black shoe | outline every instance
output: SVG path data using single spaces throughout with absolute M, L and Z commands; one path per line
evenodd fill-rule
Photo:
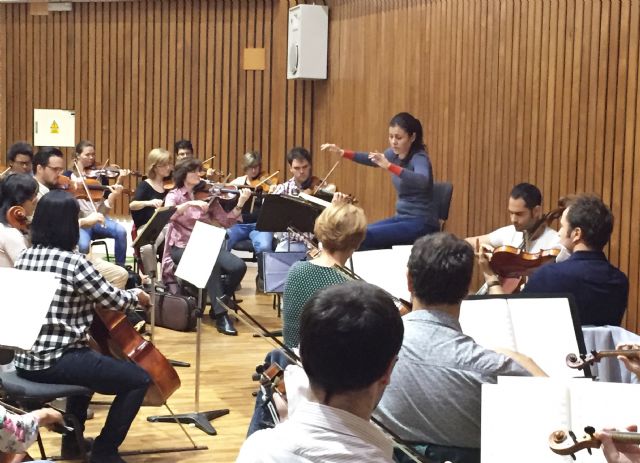
M 94 439 L 92 438 L 84 438 L 84 450 L 80 450 L 77 441 L 74 434 L 69 434 L 62 437 L 61 455 L 62 459 L 66 460 L 77 459 L 85 459 L 86 454 L 91 451 L 93 445 Z
M 217 331 L 223 334 L 227 335 L 236 336 L 238 333 L 234 326 L 233 322 L 227 313 L 225 313 L 220 315 L 216 316 L 216 325 Z
M 256 275 L 256 281 L 255 279 L 256 285 L 256 293 L 264 293 L 264 283 L 263 279 L 260 275 Z

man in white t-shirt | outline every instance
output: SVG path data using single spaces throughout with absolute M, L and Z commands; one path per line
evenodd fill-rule
M 537 252 L 541 250 L 562 249 L 557 231 L 543 224 L 537 230 L 533 230 L 543 216 L 542 205 L 542 194 L 536 186 L 528 183 L 520 183 L 513 188 L 510 194 L 508 205 L 511 225 L 500 228 L 488 234 L 465 238 L 475 248 L 477 241 L 481 246 L 494 248 L 506 245 L 521 248 L 528 252 Z

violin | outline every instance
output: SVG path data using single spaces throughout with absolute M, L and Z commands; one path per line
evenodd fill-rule
M 25 209 L 21 206 L 12 206 L 7 210 L 6 214 L 6 218 L 7 222 L 10 226 L 23 232 L 23 233 L 27 233 L 29 228 L 29 220 L 26 214 Z
M 248 182 L 248 186 L 254 188 L 258 188 L 258 187 L 263 189 L 264 193 L 268 193 L 271 186 L 278 183 L 278 179 L 277 176 L 280 171 L 276 171 L 275 173 L 268 175 L 260 175 L 259 177 L 250 180 L 247 178 Z
M 175 189 L 175 183 L 172 177 L 170 176 L 163 179 L 163 185 L 165 192 Z
M 559 249 L 542 250 L 535 253 L 530 253 L 518 248 L 511 246 L 499 246 L 492 251 L 491 258 L 489 263 L 493 271 L 499 276 L 509 278 L 515 278 L 525 276 L 535 269 L 547 263 L 554 262 L 556 258 L 560 253 Z
M 595 437 L 595 428 L 591 426 L 584 427 L 585 435 L 579 438 L 570 430 L 559 430 L 552 433 L 549 437 L 549 446 L 552 452 L 561 455 L 570 455 L 575 460 L 575 453 L 581 450 L 586 449 L 590 454 L 592 448 L 598 449 L 601 445 L 601 441 Z M 621 443 L 636 444 L 640 444 L 640 433 L 624 431 L 607 431 L 611 436 L 613 441 Z
M 103 199 L 104 191 L 111 189 L 108 185 L 104 185 L 94 178 L 88 178 L 84 180 L 87 190 L 85 190 L 83 186 L 79 186 L 68 177 L 60 175 L 54 188 L 67 191 L 72 194 L 78 199 L 82 199 L 86 200 L 90 199 L 95 202 Z M 123 193 L 128 194 L 132 194 L 129 190 L 123 188 Z
M 587 367 L 599 362 L 604 358 L 622 356 L 630 357 L 633 356 L 640 356 L 640 349 L 617 349 L 615 350 L 592 351 L 588 354 L 579 354 L 571 353 L 567 355 L 566 360 L 567 366 L 573 369 L 583 370 Z

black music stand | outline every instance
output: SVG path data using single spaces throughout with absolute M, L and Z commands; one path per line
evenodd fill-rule
M 275 232 L 283 232 L 287 231 L 288 227 L 293 227 L 299 231 L 312 233 L 316 219 L 324 209 L 321 205 L 310 202 L 294 196 L 286 195 L 267 195 L 264 200 L 256 226 L 256 230 L 260 231 Z

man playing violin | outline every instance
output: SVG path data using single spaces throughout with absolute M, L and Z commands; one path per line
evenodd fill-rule
M 382 463 L 392 461 L 393 446 L 389 438 L 370 422 L 372 412 L 389 384 L 403 336 L 403 325 L 398 310 L 390 297 L 378 287 L 362 282 L 353 281 L 321 290 L 306 304 L 300 323 L 300 355 L 304 372 L 297 366 L 288 367 L 286 373 L 287 388 L 289 400 L 289 418 L 272 429 L 260 430 L 251 435 L 241 447 L 237 463 L 269 462 L 312 461 L 346 462 L 357 461 Z M 302 391 L 306 397 L 294 403 L 293 391 Z
M 115 242 L 115 261 L 117 265 L 124 266 L 126 258 L 127 240 L 127 232 L 123 226 L 106 215 L 122 194 L 123 188 L 120 184 L 110 186 L 104 198 L 95 205 L 92 200 L 78 199 L 81 219 L 91 219 L 91 221 L 97 217 L 94 213 L 100 213 L 104 218 L 90 225 L 85 223 L 80 230 L 80 238 L 78 243 L 79 251 L 84 254 L 89 253 L 91 240 L 103 238 L 113 238 Z M 96 155 L 94 144 L 87 140 L 82 140 L 75 146 L 75 159 L 83 174 L 95 169 Z M 78 184 L 82 181 L 77 173 L 71 170 L 64 173 Z M 122 171 L 121 176 L 127 175 L 127 171 Z M 102 179 L 104 184 L 106 179 Z
M 498 376 L 545 375 L 532 360 L 520 354 L 504 350 L 500 353 L 484 348 L 462 332 L 459 320 L 461 300 L 468 294 L 474 263 L 474 251 L 466 242 L 448 233 L 435 233 L 420 238 L 414 243 L 408 263 L 407 280 L 413 303 L 413 311 L 403 316 L 405 332 L 403 343 L 390 383 L 374 415 L 403 440 L 420 444 L 416 449 L 434 461 L 451 461 L 467 463 L 480 461 L 481 387 L 483 383 L 496 383 Z
M 477 242 L 483 247 L 489 246 L 493 248 L 501 246 L 511 246 L 529 252 L 537 252 L 543 250 L 560 248 L 557 232 L 545 224 L 541 225 L 536 231 L 532 229 L 543 216 L 542 203 L 542 194 L 536 186 L 529 183 L 520 183 L 513 187 L 509 197 L 508 210 L 510 217 L 511 225 L 500 228 L 488 234 L 466 238 L 468 243 L 475 247 Z
M 596 196 L 580 195 L 570 201 L 561 218 L 561 228 L 558 234 L 560 243 L 571 255 L 565 261 L 541 267 L 530 276 L 522 293 L 569 293 L 574 296 L 582 325 L 620 325 L 627 305 L 629 283 L 625 274 L 608 262 L 603 250 L 610 238 L 613 227 L 613 217 L 609 208 Z M 502 290 L 499 285 L 491 285 L 498 278 L 488 264 L 488 259 L 485 253 L 479 255 L 479 264 L 483 272 L 491 294 L 501 294 Z
M 7 153 L 7 158 L 10 169 L 8 173 L 24 173 L 31 174 L 33 155 L 34 157 L 33 148 L 29 143 L 20 141 L 13 144 L 9 149 Z
M 174 146 L 175 164 L 176 164 L 185 159 L 195 157 L 193 145 L 191 141 L 187 139 L 182 139 L 175 142 Z M 205 176 L 209 179 L 213 179 L 218 171 L 212 168 L 207 168 Z
M 256 280 L 256 286 L 260 291 L 262 288 L 263 274 L 262 253 L 268 251 L 272 251 L 273 234 L 269 232 L 261 232 L 256 230 L 256 224 L 260 211 L 261 204 L 257 204 L 258 201 L 248 201 L 249 206 L 253 203 L 253 209 L 246 207 L 242 211 L 243 222 L 234 225 L 227 230 L 228 239 L 227 242 L 227 250 L 231 251 L 237 243 L 243 240 L 250 239 L 252 243 L 258 264 L 258 270 Z M 262 171 L 262 158 L 260 153 L 256 151 L 252 151 L 244 154 L 243 159 L 243 167 L 245 174 L 233 180 L 231 183 L 238 186 L 249 185 L 257 179 L 264 175 Z

